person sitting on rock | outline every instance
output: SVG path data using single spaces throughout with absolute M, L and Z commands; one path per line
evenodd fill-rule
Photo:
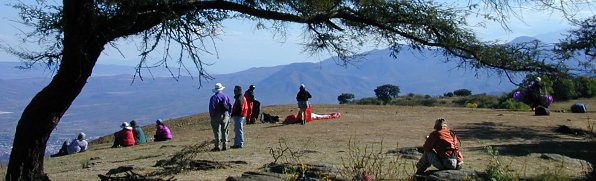
M 120 127 L 123 129 L 115 133 L 114 134 L 114 143 L 112 147 L 114 148 L 122 146 L 123 147 L 131 146 L 135 145 L 135 140 L 134 135 L 132 129 L 133 129 L 128 122 L 123 122 Z
M 158 119 L 156 122 L 156 132 L 154 136 L 154 141 L 166 141 L 172 139 L 172 134 L 169 128 L 165 125 L 161 119 Z
M 423 154 L 422 156 L 416 165 L 417 170 L 415 174 L 420 174 L 424 173 L 427 168 L 431 165 L 435 167 L 440 170 L 453 170 L 455 169 L 460 170 L 463 166 L 463 156 L 461 152 L 459 147 L 460 141 L 454 133 L 448 129 L 446 121 L 442 118 L 438 118 L 435 122 L 434 128 L 435 130 L 428 135 L 426 140 L 423 146 Z

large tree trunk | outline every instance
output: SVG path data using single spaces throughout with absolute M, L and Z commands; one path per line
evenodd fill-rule
M 93 0 L 64 0 L 64 43 L 63 54 L 59 70 L 48 85 L 35 96 L 24 110 L 17 126 L 7 172 L 6 176 L 6 180 L 47 180 L 49 179 L 43 170 L 43 164 L 45 149 L 49 136 L 71 104 L 81 91 L 91 74 L 94 66 L 106 42 L 94 31 Z

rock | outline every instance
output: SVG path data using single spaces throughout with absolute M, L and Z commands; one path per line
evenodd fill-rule
M 528 156 L 534 157 L 538 157 L 544 159 L 551 160 L 568 163 L 578 165 L 587 166 L 590 168 L 592 168 L 592 164 L 584 160 L 573 158 L 558 154 L 546 153 L 532 153 Z
M 468 180 L 472 179 L 472 180 L 480 178 L 479 179 L 481 180 L 486 177 L 486 173 L 481 171 L 471 170 L 442 170 L 438 171 L 427 171 L 426 173 L 422 174 L 416 176 L 416 180 L 437 181 L 451 181 Z
M 421 153 L 417 150 L 422 148 L 410 147 L 403 147 L 405 148 L 400 148 L 392 150 L 387 151 L 387 154 L 394 154 L 406 159 L 410 159 L 419 160 L 422 155 L 422 153 Z
M 283 181 L 285 180 L 282 174 L 267 172 L 245 172 L 239 177 L 235 177 L 231 176 L 226 179 L 226 181 Z

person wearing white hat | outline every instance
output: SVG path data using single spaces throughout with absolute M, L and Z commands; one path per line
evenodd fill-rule
M 113 148 L 122 146 L 123 147 L 132 146 L 136 144 L 134 136 L 132 129 L 133 129 L 128 122 L 124 122 L 119 126 L 123 129 L 115 133 L 114 134 L 114 141 Z
M 230 99 L 227 95 L 223 93 L 225 87 L 220 83 L 216 83 L 213 90 L 214 94 L 210 99 L 209 108 L 212 129 L 213 131 L 215 142 L 214 141 L 215 146 L 211 151 L 219 151 L 226 150 L 227 142 L 228 142 L 229 126 L 230 113 L 232 106 Z

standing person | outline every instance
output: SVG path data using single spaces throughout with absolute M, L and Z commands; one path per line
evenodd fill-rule
M 128 122 L 123 122 L 120 127 L 123 129 L 115 133 L 114 134 L 114 143 L 112 147 L 114 148 L 122 146 L 125 147 L 129 146 L 133 146 L 135 143 L 135 141 L 133 133 L 132 128 Z
M 154 141 L 166 141 L 172 139 L 172 134 L 169 128 L 164 124 L 162 119 L 158 119 L 157 121 L 156 119 L 156 132 L 154 136 Z
M 231 116 L 234 122 L 234 134 L 235 132 L 234 142 L 233 146 L 230 148 L 243 148 L 244 144 L 243 124 L 248 113 L 248 108 L 247 101 L 245 101 L 245 97 L 242 94 L 242 90 L 241 86 L 236 85 L 234 89 L 234 103 L 232 107 L 231 114 Z
M 422 156 L 416 165 L 417 169 L 416 174 L 421 174 L 431 165 L 435 167 L 440 170 L 453 170 L 455 169 L 460 170 L 463 166 L 463 156 L 459 149 L 460 141 L 454 133 L 448 129 L 446 121 L 442 118 L 438 118 L 435 122 L 434 127 L 435 131 L 431 132 L 427 138 L 423 146 L 423 154 Z
M 245 101 L 247 102 L 247 113 L 245 117 L 247 124 L 253 124 L 255 123 L 255 119 L 252 119 L 253 115 L 254 101 L 255 101 L 254 92 L 255 87 L 254 85 L 250 85 L 249 88 L 244 94 Z
M 301 118 L 301 124 L 303 124 L 303 126 L 306 122 L 306 110 L 309 106 L 308 98 L 312 98 L 311 94 L 305 89 L 305 85 L 303 84 L 302 83 L 296 96 L 296 99 L 298 103 L 299 110 L 298 117 Z
M 232 105 L 230 99 L 227 95 L 223 93 L 225 87 L 220 83 L 216 83 L 213 90 L 214 94 L 210 99 L 209 107 L 209 111 L 211 120 L 211 124 L 215 140 L 215 147 L 210 151 L 219 151 L 226 150 L 226 145 L 228 140 L 229 126 L 229 115 Z
M 140 145 L 138 144 L 143 144 L 147 142 L 145 134 L 142 128 L 138 125 L 137 124 L 135 120 L 132 120 L 130 123 L 130 124 L 133 129 L 133 135 L 135 139 L 135 144 Z

